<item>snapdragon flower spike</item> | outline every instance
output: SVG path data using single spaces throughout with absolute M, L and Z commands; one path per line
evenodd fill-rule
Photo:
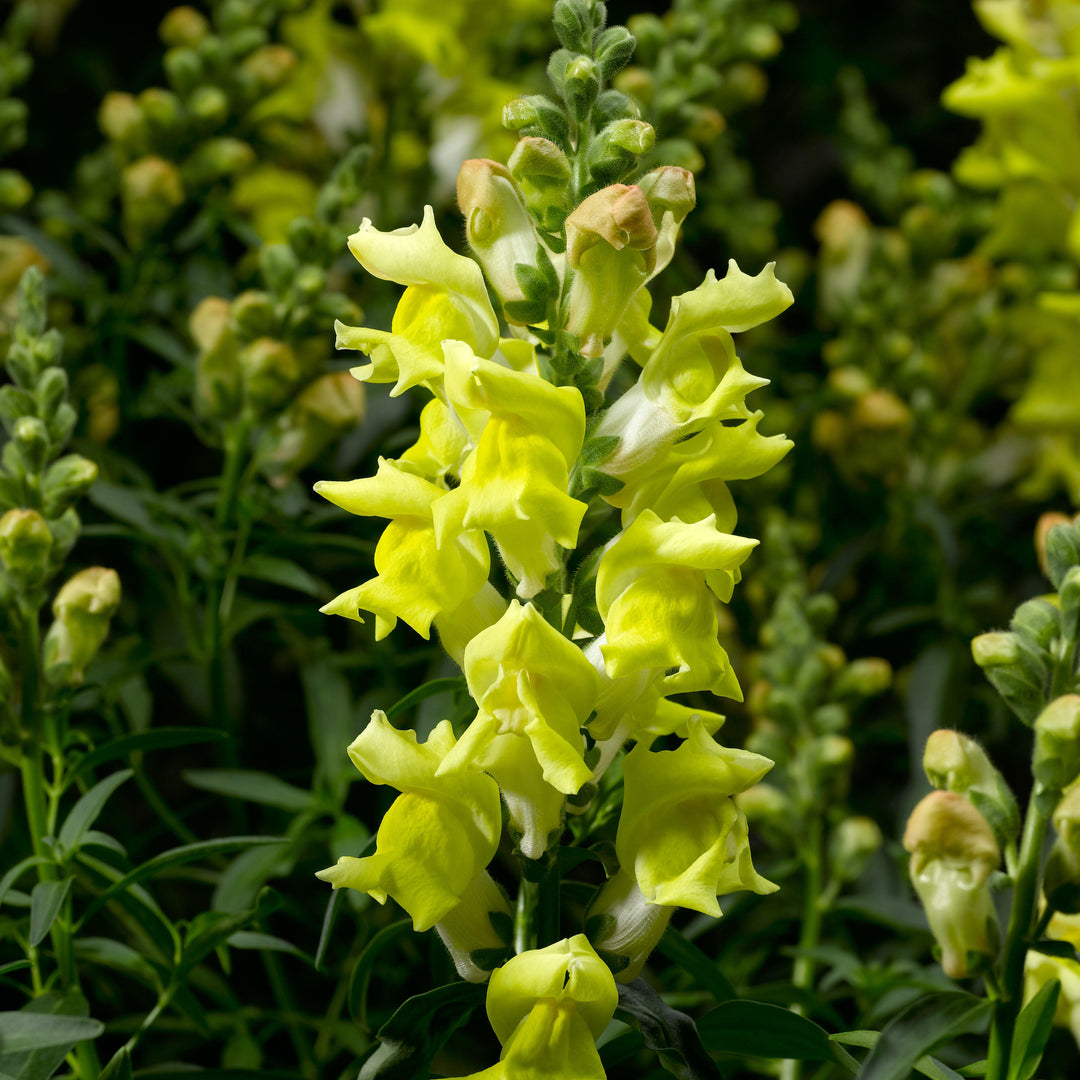
M 597 674 L 578 648 L 546 622 L 534 606 L 513 601 L 499 622 L 477 635 L 465 648 L 464 669 L 469 691 L 479 707 L 478 714 L 440 766 L 440 775 L 476 767 L 486 769 L 500 783 L 514 829 L 521 835 L 520 850 L 527 858 L 538 859 L 547 850 L 549 835 L 560 827 L 565 795 L 577 793 L 593 774 L 584 761 L 584 741 L 580 730 L 592 708 L 597 692 Z
M 390 460 L 380 459 L 377 476 L 349 481 L 322 481 L 315 485 L 316 492 L 351 513 L 391 519 L 376 547 L 374 561 L 378 576 L 339 595 L 321 609 L 324 613 L 340 615 L 361 622 L 360 607 L 376 615 L 376 640 L 387 636 L 399 617 L 425 638 L 434 619 L 457 611 L 485 588 L 491 560 L 484 535 L 478 531 L 461 531 L 438 544 L 431 509 L 446 493 L 445 489 L 402 469 Z
M 757 873 L 752 864 L 746 817 L 731 798 L 757 784 L 772 767 L 772 760 L 746 750 L 725 748 L 714 741 L 701 720 L 690 719 L 687 739 L 676 750 L 654 752 L 641 742 L 623 759 L 624 799 L 616 840 L 616 849 L 621 869 L 633 877 L 646 903 L 684 907 L 718 918 L 722 913 L 716 897 L 747 889 L 765 895 L 779 888 Z
M 367 218 L 349 239 L 349 249 L 365 269 L 374 276 L 407 286 L 395 310 L 390 332 L 335 323 L 338 348 L 355 349 L 369 354 L 370 362 L 352 370 L 360 381 L 394 382 L 393 397 L 413 386 L 425 385 L 439 396 L 443 366 L 442 341 L 451 338 L 466 341 L 475 352 L 489 358 L 499 346 L 498 323 L 487 293 L 482 272 L 476 262 L 449 249 L 437 231 L 431 206 L 426 206 L 422 224 L 390 232 L 379 232 Z
M 605 1072 L 594 1043 L 613 1017 L 619 996 L 612 974 L 582 934 L 541 949 L 519 953 L 492 974 L 486 1000 L 488 1019 L 503 1048 L 498 1064 L 462 1080 L 535 1080 L 545 1077 L 563 1080 L 604 1080 Z
M 604 643 L 600 645 L 607 673 L 614 680 L 645 671 L 663 674 L 664 694 L 703 689 L 740 700 L 742 695 L 727 656 L 719 642 L 715 599 L 730 600 L 738 569 L 759 541 L 718 532 L 712 515 L 697 523 L 665 522 L 650 510 L 644 510 L 612 543 L 600 560 L 596 581 L 597 608 L 605 626 Z
M 449 775 L 439 774 L 439 766 L 456 745 L 450 721 L 439 723 L 424 744 L 418 743 L 415 732 L 393 729 L 383 712 L 376 710 L 366 728 L 349 747 L 349 756 L 366 780 L 374 784 L 387 784 L 402 791 L 380 823 L 375 854 L 366 858 L 345 857 L 317 875 L 337 888 L 347 887 L 368 893 L 381 904 L 391 895 L 409 914 L 417 931 L 430 929 L 454 910 L 495 855 L 502 826 L 498 788 L 493 779 L 475 770 L 460 769 Z
M 517 595 L 525 600 L 543 590 L 548 575 L 562 566 L 556 547 L 574 548 L 587 505 L 568 495 L 569 470 L 583 445 L 586 412 L 581 394 L 575 387 L 555 387 L 538 376 L 477 357 L 465 342 L 445 341 L 447 401 L 456 409 L 488 415 L 475 449 L 462 465 L 461 484 L 432 507 L 440 545 L 462 530 L 484 529 L 493 536 L 511 574 L 518 581 Z
M 756 276 L 745 275 L 731 259 L 726 277 L 718 280 L 711 269 L 702 285 L 673 299 L 667 325 L 646 362 L 637 383 L 611 406 L 597 430 L 597 436 L 617 436 L 621 440 L 602 470 L 621 480 L 650 469 L 655 458 L 679 439 L 702 429 L 710 420 L 749 419 L 745 395 L 768 381 L 746 373 L 736 353 L 731 334 L 752 328 L 775 317 L 794 301 L 789 288 L 775 278 L 774 264 L 769 264 Z

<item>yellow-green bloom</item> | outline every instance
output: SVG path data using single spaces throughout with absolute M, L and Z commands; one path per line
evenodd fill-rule
M 1029 1001 L 1045 984 L 1053 979 L 1059 979 L 1061 988 L 1053 1021 L 1055 1025 L 1069 1028 L 1075 1040 L 1080 1044 L 1080 962 L 1067 958 L 1052 957 L 1032 949 L 1028 950 L 1025 963 L 1025 1001 Z M 1080 916 L 1055 913 L 1047 926 L 1045 936 L 1050 939 L 1067 942 L 1075 948 L 1080 948 Z
M 470 693 L 479 706 L 478 714 L 440 768 L 440 775 L 464 768 L 486 768 L 501 785 L 513 822 L 522 835 L 520 849 L 529 858 L 539 858 L 547 848 L 548 835 L 560 825 L 564 795 L 576 793 L 592 776 L 583 759 L 584 743 L 580 730 L 591 710 L 597 694 L 597 674 L 580 650 L 545 621 L 535 607 L 513 601 L 499 622 L 474 637 L 465 648 L 464 669 Z
M 713 515 L 697 523 L 664 522 L 650 510 L 644 510 L 604 553 L 599 565 L 596 582 L 597 607 L 605 625 L 605 641 L 600 646 L 608 675 L 615 680 L 644 671 L 660 673 L 677 669 L 663 679 L 664 693 L 704 689 L 741 700 L 741 693 L 724 649 L 719 645 L 715 599 L 730 600 L 739 567 L 758 541 L 717 531 Z
M 442 340 L 463 340 L 478 354 L 491 357 L 498 345 L 498 325 L 478 263 L 451 250 L 442 240 L 435 225 L 432 207 L 426 206 L 423 224 L 389 232 L 379 232 L 367 218 L 349 239 L 349 248 L 364 268 L 374 276 L 407 286 L 396 308 L 389 332 L 336 323 L 337 347 L 361 350 L 369 355 L 370 363 L 352 370 L 361 381 L 394 382 L 393 396 L 422 383 L 437 394 L 443 370 Z
M 612 974 L 582 934 L 547 947 L 518 954 L 491 975 L 486 1001 L 488 1018 L 503 1048 L 498 1064 L 473 1075 L 466 1080 L 604 1080 L 605 1073 L 594 1043 L 609 1023 L 619 1000 Z
M 471 443 L 466 429 L 448 406 L 438 398 L 434 398 L 422 409 L 419 422 L 420 432 L 416 442 L 397 459 L 397 465 L 445 488 L 447 476 L 459 478 L 461 465 L 471 448 Z
M 364 858 L 342 857 L 335 865 L 317 874 L 336 888 L 349 887 L 368 893 L 381 904 L 391 895 L 410 915 L 417 931 L 429 929 L 452 912 L 494 856 L 502 827 L 498 785 L 489 777 L 475 770 L 462 769 L 448 775 L 439 774 L 439 767 L 456 742 L 449 720 L 438 724 L 425 743 L 418 743 L 415 732 L 395 730 L 381 711 L 376 710 L 366 728 L 348 748 L 350 758 L 369 783 L 390 785 L 402 792 L 384 816 L 379 828 L 375 855 Z
M 758 783 L 774 764 L 769 759 L 745 750 L 726 748 L 715 742 L 699 719 L 689 721 L 689 738 L 674 751 L 653 752 L 641 743 L 628 754 L 623 763 L 625 794 L 615 845 L 621 868 L 633 876 L 647 903 L 686 907 L 718 918 L 722 913 L 716 897 L 747 889 L 763 894 L 776 891 L 777 886 L 760 876 L 752 866 L 746 817 L 731 798 Z
M 772 262 L 756 276 L 745 275 L 732 260 L 725 277 L 718 280 L 710 269 L 702 286 L 673 298 L 668 323 L 644 365 L 639 381 L 611 406 L 597 430 L 597 435 L 616 435 L 621 440 L 603 470 L 621 479 L 652 468 L 655 457 L 682 437 L 700 430 L 710 421 L 751 418 L 744 401 L 747 393 L 769 381 L 746 373 L 736 353 L 732 336 L 774 318 L 794 301 L 788 287 L 776 279 Z
M 378 576 L 341 594 L 321 609 L 324 613 L 338 614 L 360 622 L 359 607 L 376 615 L 376 639 L 384 638 L 400 618 L 426 638 L 433 620 L 456 611 L 486 586 L 490 559 L 485 538 L 479 531 L 461 531 L 437 543 L 431 507 L 446 494 L 445 489 L 400 468 L 393 462 L 381 458 L 376 476 L 343 482 L 323 481 L 314 486 L 319 494 L 351 513 L 391 519 L 376 548 L 374 562 Z
M 460 530 L 483 529 L 492 534 L 511 573 L 518 581 L 518 595 L 526 600 L 543 589 L 547 575 L 561 566 L 555 545 L 573 548 L 587 506 L 567 494 L 569 471 L 579 452 L 584 438 L 585 414 L 581 393 L 575 387 L 556 387 L 528 371 L 517 371 L 477 356 L 464 342 L 445 342 L 447 401 L 455 410 L 488 415 L 477 444 L 461 469 L 461 483 L 432 509 L 440 543 Z

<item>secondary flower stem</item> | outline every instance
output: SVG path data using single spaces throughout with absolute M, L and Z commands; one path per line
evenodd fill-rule
M 987 1080 L 1006 1080 L 1014 1028 L 1022 1001 L 1024 968 L 1028 939 L 1034 920 L 1040 879 L 1041 859 L 1045 836 L 1054 805 L 1054 794 L 1037 782 L 1029 803 L 1020 850 L 1018 871 L 1007 932 L 1001 982 L 1002 996 L 996 1006 L 992 1025 Z

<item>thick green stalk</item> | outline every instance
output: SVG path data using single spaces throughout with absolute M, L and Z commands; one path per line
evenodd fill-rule
M 1034 922 L 1039 888 L 1042 851 L 1048 826 L 1055 802 L 1054 794 L 1037 782 L 1028 806 L 1019 856 L 1019 865 L 1006 937 L 1001 983 L 1002 995 L 996 1006 L 992 1025 L 987 1080 L 1006 1080 L 1014 1030 L 1022 1002 L 1024 969 L 1027 945 Z

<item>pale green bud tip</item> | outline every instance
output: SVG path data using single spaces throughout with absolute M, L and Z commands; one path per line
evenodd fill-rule
M 849 694 L 856 697 L 865 698 L 872 697 L 885 692 L 892 683 L 892 668 L 888 661 L 875 657 L 867 657 L 852 661 L 837 678 L 836 689 L 839 694 Z
M 69 579 L 59 591 L 53 603 L 53 613 L 60 619 L 76 613 L 81 613 L 106 619 L 111 618 L 119 605 L 121 594 L 120 580 L 115 570 L 98 566 L 85 569 Z
M 53 542 L 51 533 L 43 517 L 34 509 L 11 509 L 0 520 L 0 558 L 11 577 L 25 584 L 35 584 L 43 578 L 46 571 L 48 556 Z
M 931 734 L 927 741 L 924 753 L 923 766 L 928 779 L 935 787 L 961 792 L 993 778 L 994 769 L 989 759 L 977 742 L 960 732 L 949 729 L 941 729 Z
M 829 860 L 834 872 L 844 880 L 853 881 L 860 876 L 868 860 L 882 846 L 883 836 L 880 828 L 873 819 L 861 816 L 846 818 L 838 825 L 829 838 Z
M 787 795 L 777 787 L 766 783 L 759 783 L 734 796 L 736 804 L 745 814 L 750 823 L 776 824 L 783 821 L 791 812 L 791 804 Z
M 971 648 L 975 663 L 982 668 L 986 668 L 1014 664 L 1020 659 L 1020 651 L 1015 635 L 1007 632 L 992 632 L 980 635 L 973 639 Z
M 1053 700 L 1035 719 L 1035 746 L 1033 764 L 1033 772 L 1036 780 L 1049 788 L 1060 790 L 1071 784 L 1080 773 L 1080 695 L 1068 694 Z
M 537 185 L 552 183 L 562 185 L 569 182 L 572 172 L 569 160 L 566 155 L 553 141 L 539 137 L 527 137 L 519 139 L 507 163 L 510 173 L 518 180 L 525 178 Z

